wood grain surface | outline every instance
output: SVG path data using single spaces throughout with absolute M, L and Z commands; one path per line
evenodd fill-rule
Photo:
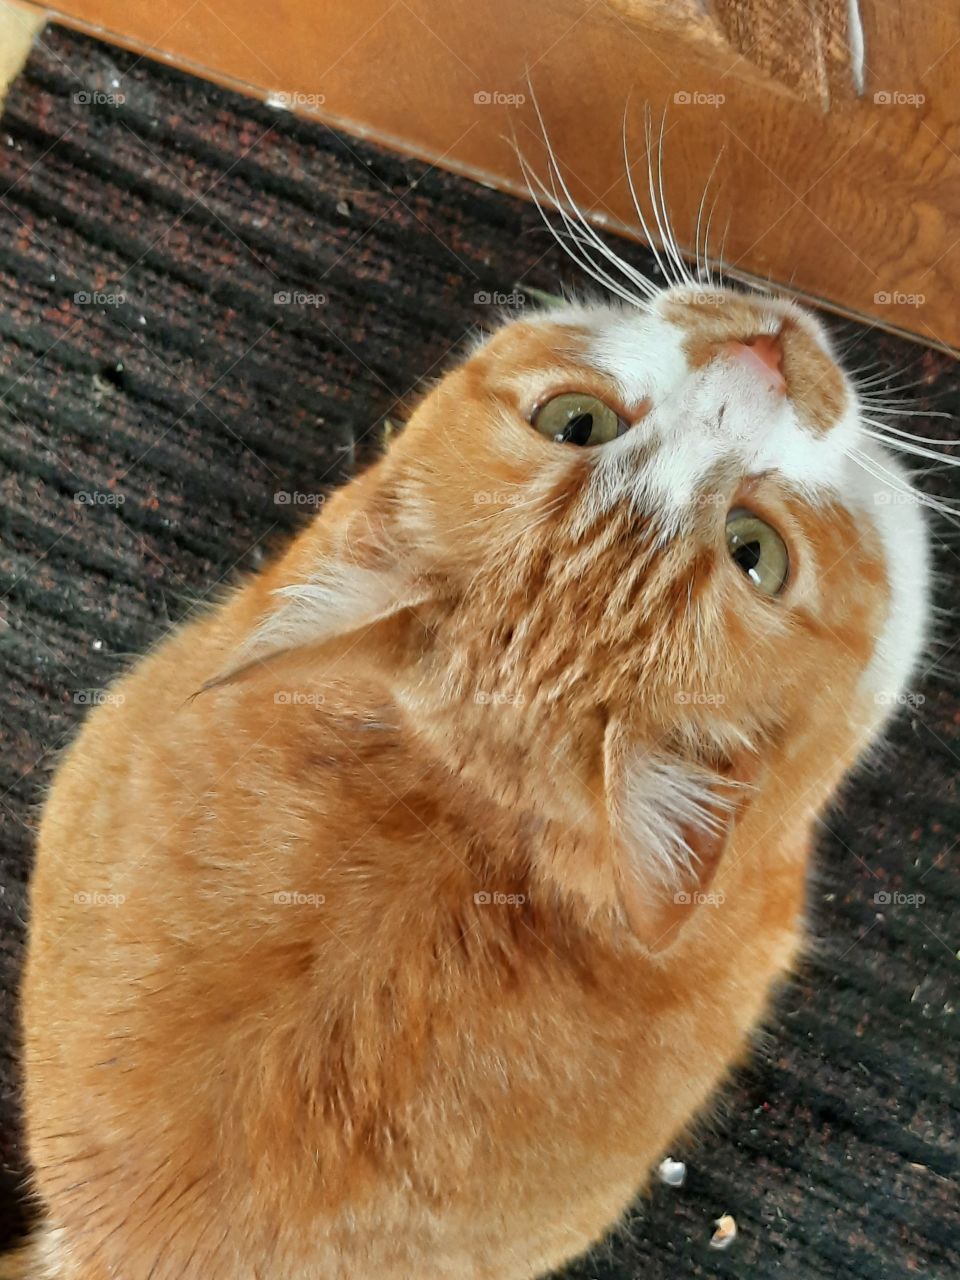
M 944 346 L 960 349 L 960 322 L 955 304 L 960 273 L 960 8 L 940 0 L 918 0 L 908 6 L 863 0 L 863 57 L 851 55 L 848 5 L 837 0 L 798 4 L 751 0 L 715 0 L 712 6 L 639 0 L 380 0 L 276 0 L 268 9 L 253 0 L 160 0 L 131 7 L 126 0 L 59 0 L 62 20 L 279 103 L 508 190 L 524 190 L 512 139 L 542 168 L 543 156 L 531 96 L 531 85 L 574 197 L 607 226 L 639 234 L 625 173 L 620 130 L 628 116 L 631 160 L 646 180 L 641 104 L 666 117 L 663 176 L 680 242 L 689 248 L 704 186 L 713 166 L 714 246 L 730 266 Z

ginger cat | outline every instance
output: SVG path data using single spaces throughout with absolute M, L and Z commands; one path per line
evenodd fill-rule
M 923 511 L 896 459 L 864 428 L 859 397 L 816 320 L 784 300 L 677 284 L 631 305 L 574 305 L 507 324 L 428 394 L 381 460 L 338 493 L 282 557 L 143 659 L 89 718 L 57 775 L 41 825 L 23 1010 L 28 1138 L 45 1225 L 0 1274 L 57 1280 L 531 1280 L 579 1254 L 611 1226 L 739 1059 L 802 944 L 813 822 L 881 728 L 925 645 L 930 571 Z

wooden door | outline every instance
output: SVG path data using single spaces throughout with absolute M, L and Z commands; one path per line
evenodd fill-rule
M 233 86 L 506 189 L 527 193 L 510 135 L 544 176 L 544 153 L 531 98 L 531 86 L 572 197 L 600 222 L 644 238 L 627 180 L 622 131 L 626 111 L 629 161 L 642 188 L 647 182 L 642 106 L 648 103 L 656 120 L 665 112 L 662 176 L 679 243 L 692 252 L 698 207 L 712 169 L 713 251 L 725 230 L 724 259 L 736 271 L 790 285 L 801 293 L 949 348 L 960 348 L 960 6 L 945 0 L 571 0 L 216 0 L 60 0 L 54 11 L 63 20 Z

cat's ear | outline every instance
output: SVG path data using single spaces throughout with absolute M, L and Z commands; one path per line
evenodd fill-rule
M 747 761 L 722 775 L 667 751 L 639 749 L 616 723 L 607 726 L 604 748 L 605 793 L 614 873 L 623 914 L 638 941 L 654 953 L 674 945 L 682 932 L 704 906 L 722 906 L 722 896 L 710 888 L 749 789 Z
M 373 522 L 363 511 L 335 524 L 318 521 L 302 534 L 285 557 L 267 574 L 247 632 L 216 676 L 203 686 L 204 690 L 229 682 L 252 667 L 284 653 L 348 636 L 435 597 L 438 579 L 423 565 L 420 555 L 391 539 L 381 523 Z

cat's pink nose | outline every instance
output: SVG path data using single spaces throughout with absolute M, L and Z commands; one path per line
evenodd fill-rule
M 758 335 L 750 340 L 730 342 L 728 349 L 732 358 L 739 363 L 752 369 L 772 390 L 784 392 L 786 388 L 782 367 L 782 351 L 778 335 Z

